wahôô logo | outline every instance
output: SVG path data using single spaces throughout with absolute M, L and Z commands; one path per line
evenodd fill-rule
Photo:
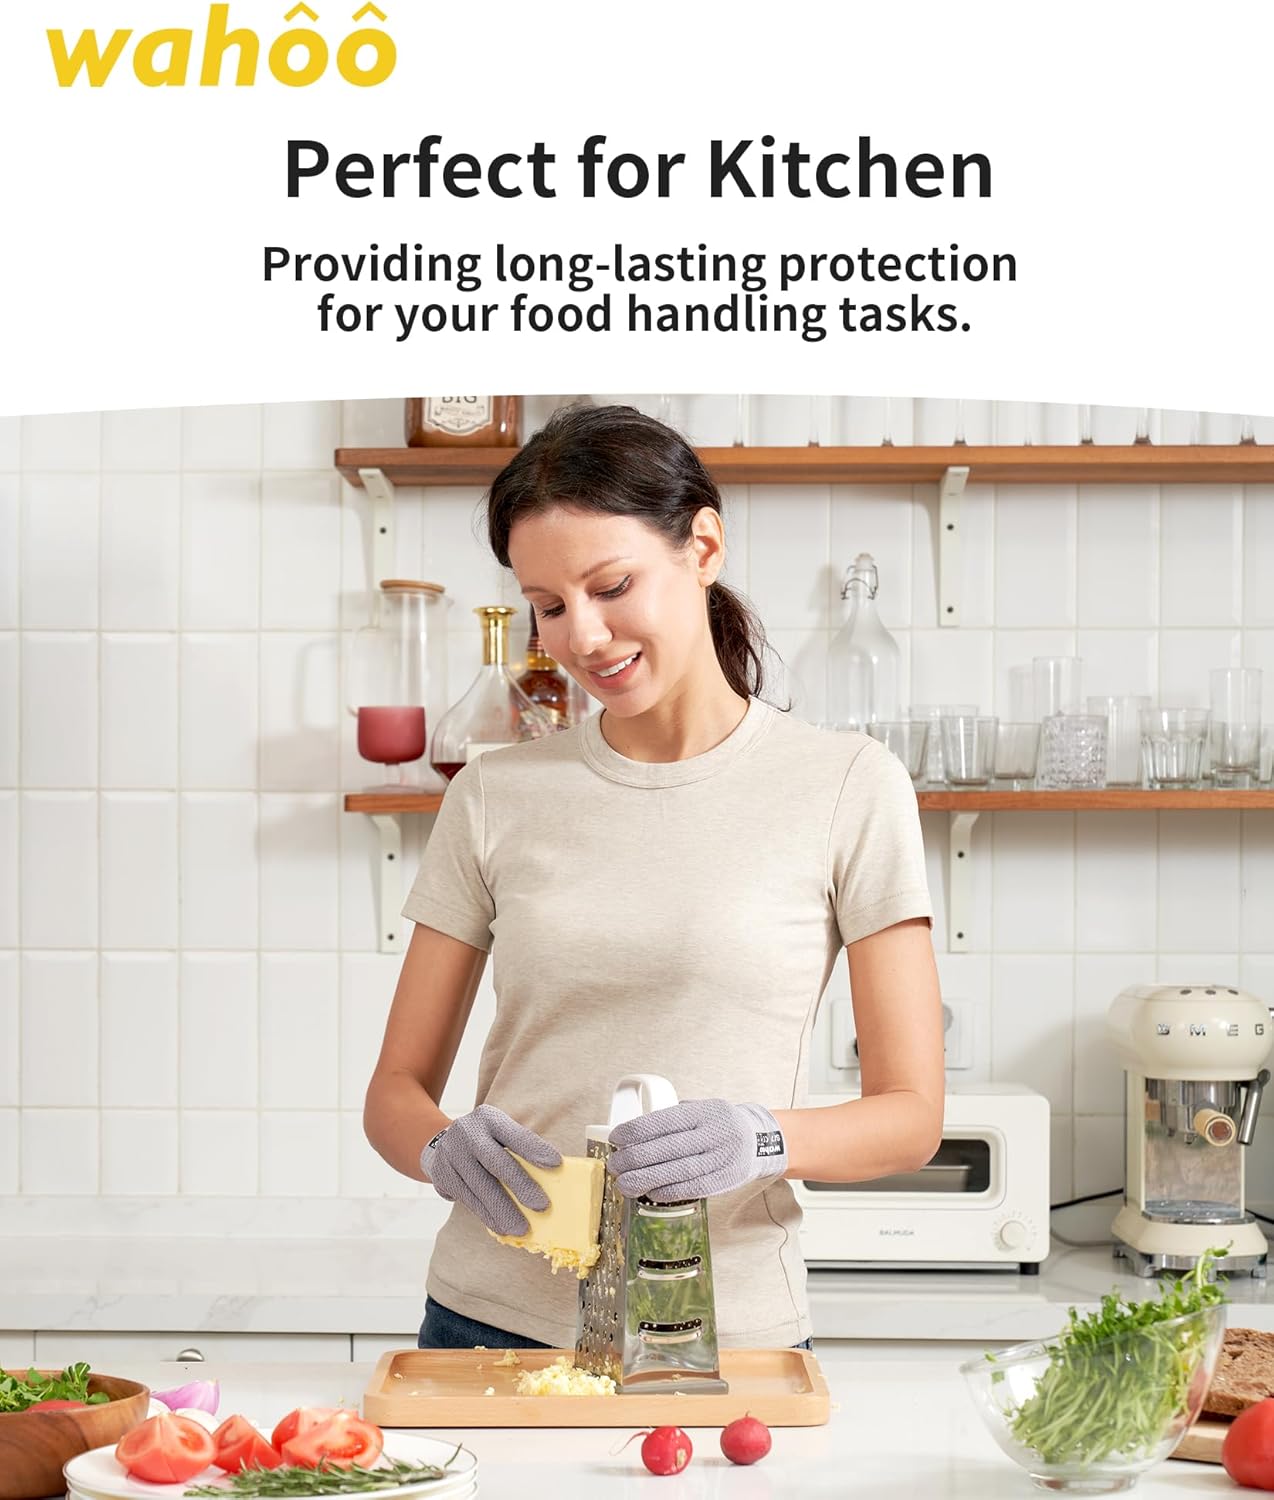
M 303 0 L 288 10 L 282 19 L 288 27 L 270 40 L 247 27 L 231 27 L 229 3 L 211 3 L 202 37 L 197 78 L 190 71 L 197 33 L 191 28 L 162 28 L 146 33 L 131 44 L 131 69 L 138 82 L 150 88 L 185 86 L 190 80 L 202 87 L 220 86 L 227 53 L 233 54 L 234 86 L 255 85 L 261 64 L 275 81 L 289 87 L 307 87 L 325 76 L 334 52 L 336 72 L 349 84 L 366 88 L 383 82 L 393 73 L 397 55 L 394 41 L 380 25 L 388 16 L 369 0 L 351 16 L 356 26 L 332 46 L 313 25 L 320 17 Z M 67 89 L 82 79 L 92 88 L 102 88 L 111 78 L 134 36 L 132 29 L 115 29 L 103 45 L 94 29 L 83 31 L 70 45 L 62 29 L 48 29 L 47 35 L 58 85 Z

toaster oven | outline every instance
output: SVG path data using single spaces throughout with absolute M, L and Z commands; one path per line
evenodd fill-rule
M 1033 1275 L 1049 1252 L 1049 1103 L 1043 1096 L 1021 1086 L 985 1084 L 947 1092 L 942 1141 L 930 1162 L 918 1170 L 871 1181 L 846 1183 L 791 1180 L 803 1213 L 801 1232 L 805 1260 L 811 1268 L 999 1269 Z M 845 1096 L 811 1096 L 810 1107 L 846 1103 Z

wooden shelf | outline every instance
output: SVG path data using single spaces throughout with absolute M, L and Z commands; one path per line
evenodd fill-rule
M 909 447 L 707 447 L 696 450 L 719 484 L 937 484 L 950 467 L 968 466 L 970 483 L 1061 484 L 1274 483 L 1274 445 L 1158 446 L 1154 445 L 984 446 L 953 445 Z M 379 469 L 390 483 L 397 486 L 487 485 L 516 453 L 515 448 L 436 448 L 337 449 L 334 464 L 350 483 L 360 485 L 359 469 Z
M 1155 791 L 1135 788 L 1091 791 L 920 790 L 917 798 L 921 811 L 1110 811 L 1243 810 L 1274 809 L 1274 789 Z M 345 794 L 345 811 L 375 814 L 433 814 L 441 807 L 442 794 L 407 790 Z
M 443 794 L 406 790 L 376 791 L 345 794 L 344 807 L 346 811 L 370 814 L 393 814 L 402 813 L 429 814 L 437 812 L 441 806 Z
M 1092 791 L 930 790 L 917 793 L 921 811 L 1108 811 L 1137 810 L 1148 811 L 1252 809 L 1274 808 L 1274 790 L 1197 790 L 1163 791 L 1135 788 L 1113 788 Z

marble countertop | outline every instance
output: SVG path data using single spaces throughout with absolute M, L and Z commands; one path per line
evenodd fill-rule
M 0 1236 L 0 1330 L 58 1330 L 382 1334 L 412 1343 L 423 1312 L 428 1243 L 408 1236 L 244 1236 L 123 1234 L 80 1237 L 67 1233 Z M 999 1272 L 811 1271 L 810 1302 L 816 1336 L 824 1339 L 1011 1342 L 1048 1336 L 1058 1331 L 1069 1305 L 1092 1306 L 1116 1284 L 1133 1300 L 1154 1294 L 1150 1284 L 1127 1274 L 1106 1248 L 1056 1249 L 1037 1278 Z M 1274 1295 L 1263 1281 L 1244 1277 L 1230 1282 L 1231 1322 L 1274 1331 Z
M 824 1427 L 774 1429 L 772 1452 L 754 1467 L 735 1468 L 720 1455 L 718 1429 L 687 1426 L 694 1448 L 694 1459 L 682 1474 L 667 1481 L 667 1495 L 685 1500 L 768 1500 L 785 1496 L 824 1497 L 868 1496 L 878 1500 L 1027 1500 L 1037 1492 L 1024 1472 L 1002 1454 L 976 1415 L 955 1360 L 898 1361 L 853 1356 L 852 1346 L 832 1347 L 819 1355 L 834 1405 Z M 617 1429 L 430 1429 L 430 1436 L 463 1443 L 478 1459 L 479 1494 L 489 1500 L 551 1494 L 558 1500 L 637 1500 L 652 1493 L 636 1444 L 618 1453 L 623 1426 Z M 239 1411 L 269 1424 L 298 1404 L 356 1404 L 370 1377 L 373 1365 L 219 1363 L 197 1367 L 199 1375 L 222 1381 L 222 1413 Z M 1235 1493 L 1221 1467 L 1167 1460 L 1141 1479 L 1136 1493 L 1150 1500 Z M 181 1382 L 190 1366 L 138 1362 L 112 1371 L 160 1388 Z

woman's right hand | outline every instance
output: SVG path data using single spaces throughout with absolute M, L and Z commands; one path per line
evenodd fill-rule
M 456 1119 L 427 1143 L 420 1156 L 421 1169 L 443 1199 L 465 1205 L 492 1233 L 516 1236 L 528 1233 L 529 1224 L 517 1203 L 539 1212 L 549 1207 L 549 1197 L 510 1153 L 515 1152 L 533 1165 L 552 1169 L 562 1163 L 561 1153 L 551 1144 L 494 1106 L 484 1104 Z

